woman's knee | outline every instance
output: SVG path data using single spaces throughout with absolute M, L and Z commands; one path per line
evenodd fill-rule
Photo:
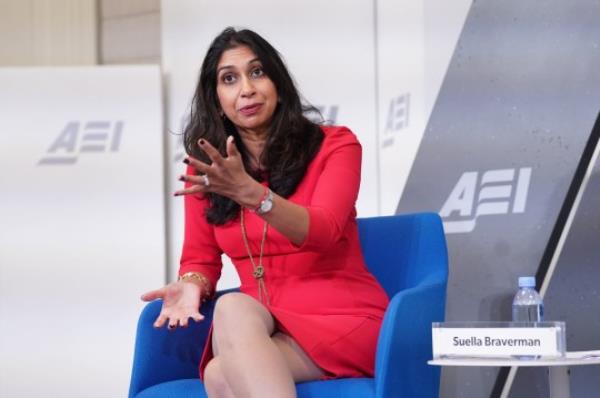
M 209 396 L 213 397 L 225 397 L 229 396 L 230 389 L 223 373 L 220 365 L 220 361 L 218 357 L 212 358 L 205 367 L 203 379 L 206 391 Z
M 213 321 L 213 350 L 219 352 L 223 349 L 229 349 L 237 342 L 244 344 L 248 339 L 253 339 L 261 336 L 268 337 L 274 332 L 274 322 L 272 317 L 266 309 L 257 301 L 253 298 L 243 293 L 230 293 L 220 297 L 216 302 L 215 307 Z
M 263 327 L 267 329 L 272 329 L 273 325 L 273 321 L 271 316 L 263 305 L 250 296 L 242 293 L 230 293 L 222 296 L 216 301 L 213 320 L 215 328 L 227 328 L 235 330 L 245 329 L 249 327 Z

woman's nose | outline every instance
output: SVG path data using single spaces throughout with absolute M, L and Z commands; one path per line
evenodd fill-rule
M 253 82 L 248 77 L 244 77 L 242 80 L 241 89 L 241 95 L 246 97 L 251 96 L 255 93 L 255 88 Z

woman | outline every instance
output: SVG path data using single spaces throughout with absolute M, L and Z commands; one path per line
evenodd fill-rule
M 201 322 L 200 303 L 212 295 L 221 270 L 221 253 L 226 253 L 233 261 L 241 280 L 240 293 L 230 293 L 217 299 L 211 333 L 200 364 L 200 371 L 209 397 L 295 397 L 295 382 L 329 378 L 372 376 L 377 336 L 388 299 L 384 291 L 366 268 L 359 245 L 355 206 L 360 180 L 361 147 L 354 136 L 347 128 L 317 125 L 304 117 L 299 95 L 277 50 L 253 31 L 227 28 L 213 41 L 204 60 L 194 99 L 191 121 L 185 132 L 187 174 L 180 177 L 187 185 L 174 195 L 185 195 L 185 238 L 178 281 L 143 296 L 143 300 L 164 299 L 163 308 L 154 326 L 186 327 L 190 318 Z

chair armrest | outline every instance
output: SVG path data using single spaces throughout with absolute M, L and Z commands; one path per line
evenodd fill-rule
M 438 397 L 440 368 L 426 364 L 432 357 L 432 348 L 431 331 L 432 323 L 444 320 L 445 296 L 445 284 L 440 282 L 435 284 L 419 285 L 397 293 L 392 299 L 385 314 L 381 329 L 377 348 L 375 370 L 375 389 L 377 398 L 394 397 L 432 398 Z
M 214 305 L 216 298 L 235 289 L 218 292 L 214 300 L 210 300 L 202 305 L 201 312 L 205 317 L 204 321 L 197 323 L 192 320 L 187 328 L 178 328 L 171 332 L 165 327 L 156 330 L 153 325 L 160 312 L 162 305 L 162 300 L 158 300 L 148 303 L 143 310 L 138 321 L 134 353 L 133 367 L 129 393 L 129 397 L 134 397 L 141 391 L 147 388 L 167 381 L 199 377 L 198 366 L 212 320 Z

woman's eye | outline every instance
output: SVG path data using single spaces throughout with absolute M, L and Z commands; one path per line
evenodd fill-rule
M 232 74 L 224 74 L 221 79 L 222 79 L 223 82 L 227 84 L 233 83 L 235 80 L 235 76 Z
M 251 76 L 255 78 L 260 77 L 264 75 L 264 72 L 262 68 L 256 68 L 251 71 Z

